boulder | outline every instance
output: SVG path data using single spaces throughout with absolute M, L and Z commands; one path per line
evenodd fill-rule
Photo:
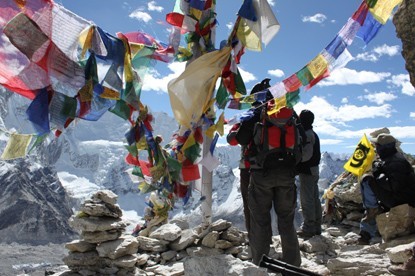
M 388 241 L 396 237 L 401 236 L 407 235 L 415 231 L 414 223 L 415 217 L 415 209 L 407 204 L 403 204 L 390 209 L 390 211 L 379 215 L 375 218 L 377 223 L 379 232 L 384 240 Z

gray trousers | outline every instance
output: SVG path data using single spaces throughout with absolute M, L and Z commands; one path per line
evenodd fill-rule
M 313 234 L 313 235 L 318 234 L 317 235 L 321 234 L 322 214 L 321 202 L 320 201 L 318 186 L 319 175 L 304 174 L 300 173 L 299 175 L 300 183 L 300 199 L 302 212 L 304 221 L 301 227 L 303 232 Z
M 276 213 L 278 222 L 278 230 L 281 238 L 282 250 L 282 261 L 296 266 L 300 266 L 301 260 L 299 244 L 294 225 L 294 217 L 296 205 L 296 197 L 295 174 L 293 170 L 289 168 L 280 168 L 278 169 L 269 170 L 265 173 L 261 170 L 255 170 L 251 171 L 251 179 L 249 187 L 249 196 L 250 222 L 249 243 L 251 248 L 254 264 L 258 265 L 263 254 L 269 255 L 270 245 L 272 241 L 271 208 L 273 207 Z

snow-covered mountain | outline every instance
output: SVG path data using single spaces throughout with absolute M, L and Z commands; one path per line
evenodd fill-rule
M 129 123 L 108 112 L 100 120 L 93 122 L 81 120 L 72 125 L 58 138 L 50 138 L 46 144 L 38 149 L 35 154 L 27 158 L 28 162 L 12 162 L 0 163 L 0 166 L 24 166 L 24 164 L 36 164 L 41 167 L 47 167 L 55 174 L 71 199 L 72 209 L 76 210 L 80 202 L 99 189 L 110 189 L 119 196 L 118 202 L 123 211 L 125 219 L 130 220 L 133 225 L 143 214 L 146 203 L 146 195 L 139 194 L 138 189 L 125 171 L 130 167 L 123 161 L 128 151 L 124 148 L 125 142 L 124 134 L 129 128 Z M 242 201 L 239 189 L 239 176 L 238 163 L 240 155 L 240 148 L 227 145 L 217 145 L 214 154 L 219 159 L 221 164 L 213 171 L 213 218 L 223 218 L 229 220 L 242 229 L 244 228 L 242 206 Z M 20 96 L 3 90 L 0 94 L 1 111 L 0 122 L 0 129 L 16 130 L 20 133 L 34 131 L 24 118 L 25 111 L 29 102 Z M 328 153 L 323 153 L 320 168 L 321 177 L 319 184 L 322 192 L 336 176 L 342 172 L 346 157 Z M 184 217 L 192 224 L 200 223 L 200 202 L 201 196 L 198 191 L 194 190 L 192 200 L 185 206 L 179 203 L 171 213 L 171 216 Z M 164 141 L 169 142 L 172 135 L 177 128 L 177 122 L 165 113 L 155 112 L 153 126 L 155 135 L 163 135 Z M 3 150 L 8 136 L 4 133 L 0 135 L 0 146 Z

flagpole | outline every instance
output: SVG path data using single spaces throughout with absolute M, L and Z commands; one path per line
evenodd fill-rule
M 201 198 L 202 200 L 201 205 L 202 221 L 201 225 L 202 229 L 202 233 L 207 233 L 212 222 L 212 178 L 213 180 L 212 173 L 208 170 L 202 165 L 200 165 L 201 173 Z M 208 155 L 213 138 L 206 135 L 206 131 L 203 131 L 203 135 L 202 156 L 205 157 Z M 202 55 L 202 51 L 201 47 L 199 43 L 193 43 L 192 47 L 192 51 L 193 55 L 192 59 L 187 62 L 186 66 L 187 66 Z M 208 9 L 202 12 L 202 15 L 199 22 L 203 22 L 208 18 L 209 18 L 212 12 L 214 13 L 214 6 L 212 9 Z M 213 120 L 215 116 L 215 112 L 213 110 L 209 110 L 204 115 Z M 211 31 L 210 37 L 213 47 L 215 40 L 215 32 L 214 27 Z

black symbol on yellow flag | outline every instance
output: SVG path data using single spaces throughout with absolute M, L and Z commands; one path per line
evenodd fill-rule
M 370 148 L 364 145 L 360 142 L 356 148 L 350 161 L 349 165 L 352 167 L 356 168 L 361 167 L 366 159 L 368 154 L 370 150 Z

